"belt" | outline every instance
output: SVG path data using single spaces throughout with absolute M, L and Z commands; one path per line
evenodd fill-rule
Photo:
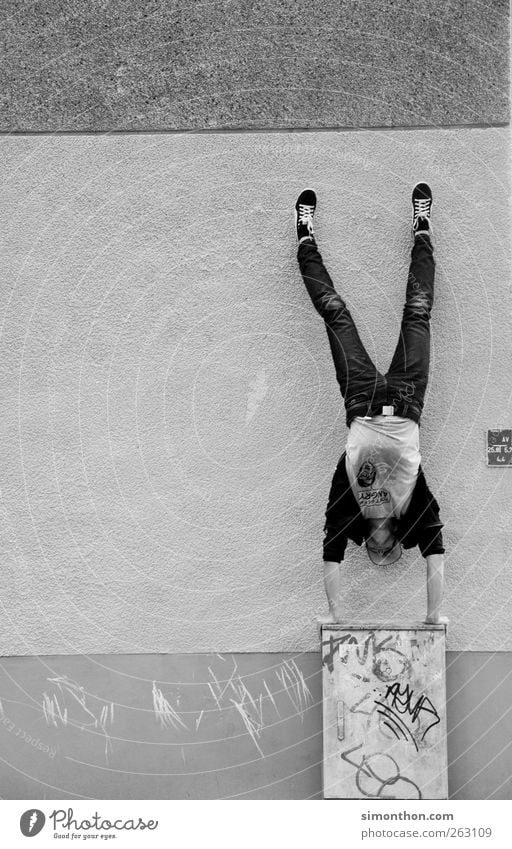
M 375 413 L 374 415 L 378 415 L 381 414 L 385 416 L 391 416 L 395 414 L 395 407 L 392 405 L 385 405 L 381 407 L 381 411 Z M 364 416 L 364 418 L 372 418 L 372 416 Z
M 358 416 L 368 419 L 378 415 L 391 416 L 395 415 L 402 417 L 410 418 L 414 421 L 419 422 L 421 415 L 421 410 L 414 404 L 400 401 L 398 404 L 373 406 L 366 401 L 361 401 L 348 406 L 346 411 L 347 415 L 347 426 L 349 426 L 352 419 Z

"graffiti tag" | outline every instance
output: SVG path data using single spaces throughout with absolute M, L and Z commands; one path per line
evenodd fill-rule
M 357 761 L 351 758 L 352 753 L 362 748 L 362 743 L 341 753 L 340 758 L 356 769 L 355 779 L 357 788 L 362 795 L 368 798 L 395 799 L 422 799 L 421 791 L 415 782 L 401 774 L 398 764 L 391 756 L 385 753 L 375 752 L 369 755 L 359 755 Z
M 417 731 L 422 722 L 427 722 L 420 739 L 424 740 L 429 730 L 441 722 L 440 718 L 436 709 L 429 698 L 422 694 L 414 701 L 414 692 L 408 684 L 402 687 L 398 681 L 387 687 L 383 702 L 375 700 L 376 704 L 382 707 L 390 719 L 398 720 L 402 728 L 404 724 L 397 714 L 404 716 L 414 723 L 418 723 Z

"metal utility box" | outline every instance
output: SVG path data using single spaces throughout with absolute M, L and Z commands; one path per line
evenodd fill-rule
M 323 680 L 323 784 L 325 799 L 447 799 L 446 698 L 445 671 L 445 625 L 345 624 L 330 623 L 321 625 Z

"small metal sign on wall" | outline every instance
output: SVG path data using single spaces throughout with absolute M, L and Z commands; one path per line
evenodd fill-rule
M 487 465 L 494 467 L 512 466 L 512 429 L 496 428 L 498 429 L 488 429 L 486 432 L 486 445 Z

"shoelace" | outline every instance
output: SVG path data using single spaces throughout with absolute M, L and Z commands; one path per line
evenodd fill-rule
M 430 199 L 427 198 L 425 199 L 416 198 L 414 201 L 414 216 L 415 220 L 420 217 L 429 217 L 430 203 Z
M 310 228 L 312 228 L 314 207 L 309 205 L 299 204 L 298 223 L 306 225 Z

